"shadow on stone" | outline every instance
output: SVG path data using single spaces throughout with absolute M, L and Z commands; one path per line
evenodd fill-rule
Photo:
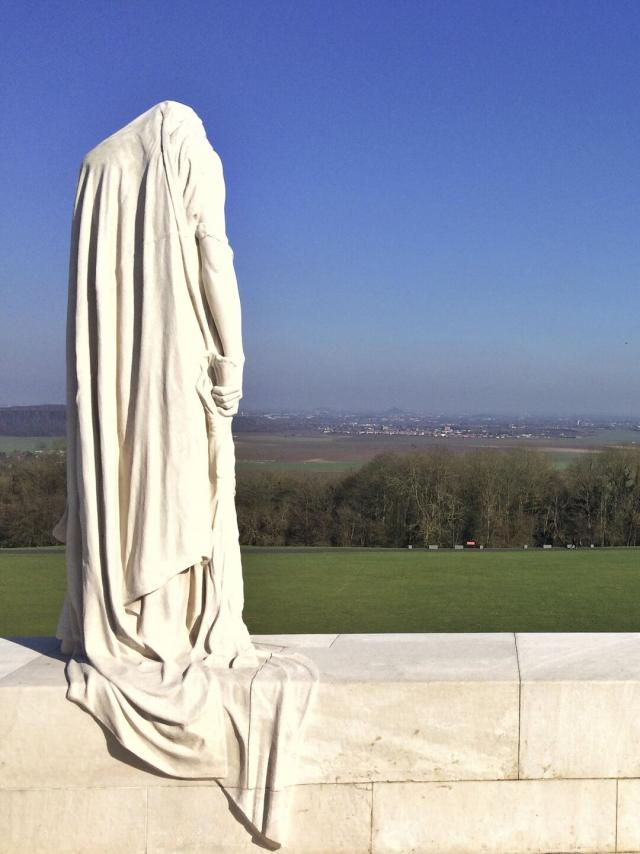
M 264 849 L 273 851 L 281 848 L 281 845 L 273 842 L 263 836 L 260 832 L 247 818 L 228 794 L 224 787 L 218 784 L 223 793 L 226 798 L 229 810 L 236 820 L 240 822 L 251 835 L 251 842 Z
M 95 717 L 104 737 L 107 750 L 111 757 L 134 768 L 151 774 L 159 778 L 170 780 L 176 780 L 175 776 L 166 774 L 147 763 L 121 745 L 111 732 Z M 257 846 L 266 850 L 277 850 L 282 846 L 264 837 L 255 825 L 248 820 L 221 784 L 215 778 L 201 777 L 191 777 L 187 778 L 177 778 L 195 782 L 207 781 L 217 784 L 224 795 L 230 812 L 245 828 L 252 838 L 252 842 Z
M 32 650 L 50 658 L 57 660 L 64 661 L 68 660 L 68 655 L 63 655 L 60 651 L 60 641 L 54 637 L 6 637 L 4 639 L 18 645 Z

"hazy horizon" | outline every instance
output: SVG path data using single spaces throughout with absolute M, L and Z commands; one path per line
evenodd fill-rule
M 5 42 L 1 64 L 3 136 L 0 343 L 0 405 L 24 405 L 65 401 L 65 323 L 70 217 L 79 163 L 87 150 L 152 105 L 168 98 L 194 106 L 224 164 L 227 186 L 227 222 L 242 298 L 246 357 L 244 409 L 343 409 L 378 412 L 393 407 L 431 412 L 635 417 L 640 411 L 639 244 L 640 160 L 640 5 L 575 2 L 383 2 L 282 0 L 272 4 L 248 2 L 199 4 L 144 3 L 98 7 L 92 4 L 5 4 L 0 15 Z
M 529 419 L 570 422 L 595 420 L 599 423 L 609 421 L 637 421 L 640 427 L 640 412 L 565 412 L 544 412 L 536 413 L 525 411 L 488 411 L 466 410 L 453 411 L 412 408 L 389 407 L 385 409 L 363 408 L 351 408 L 334 406 L 290 407 L 267 406 L 263 407 L 246 407 L 241 402 L 238 416 L 290 415 L 315 415 L 324 414 L 332 416 L 389 417 L 395 414 L 412 418 L 451 420 L 484 420 L 496 418 L 503 418 L 523 421 Z M 47 401 L 40 403 L 22 404 L 0 403 L 0 409 L 58 406 L 66 405 L 57 401 Z

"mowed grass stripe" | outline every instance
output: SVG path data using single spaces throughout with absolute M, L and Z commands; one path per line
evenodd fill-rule
M 566 632 L 640 631 L 640 550 L 427 553 L 419 551 L 370 550 L 275 550 L 247 549 L 243 555 L 247 625 L 252 633 L 302 633 L 559 631 Z M 63 553 L 10 554 L 0 553 L 0 635 L 53 635 L 65 588 Z

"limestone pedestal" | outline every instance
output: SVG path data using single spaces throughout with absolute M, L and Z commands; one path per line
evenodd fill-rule
M 291 835 L 282 853 L 310 854 L 430 852 L 437 854 L 553 852 L 640 852 L 640 634 L 450 634 L 267 636 L 253 639 L 277 649 L 296 648 L 315 660 L 321 672 L 317 704 L 306 729 L 298 782 L 292 793 Z M 0 640 L 0 852 L 91 852 L 153 853 L 260 852 L 230 812 L 221 789 L 214 782 L 178 780 L 156 774 L 125 753 L 93 719 L 65 698 L 64 664 L 52 639 Z M 230 752 L 236 748 L 232 731 L 227 735 Z

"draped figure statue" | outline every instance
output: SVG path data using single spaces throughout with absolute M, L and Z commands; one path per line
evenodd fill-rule
M 315 692 L 317 669 L 304 655 L 275 653 L 252 643 L 243 620 L 243 584 L 235 505 L 235 463 L 231 421 L 241 396 L 243 361 L 239 297 L 224 216 L 225 189 L 221 161 L 208 141 L 201 120 L 190 107 L 169 101 L 158 104 L 97 146 L 83 160 L 78 183 L 72 229 L 67 322 L 67 505 L 54 533 L 66 546 L 67 592 L 58 628 L 62 651 L 68 654 L 68 697 L 99 720 L 122 745 L 153 768 L 176 777 L 217 779 L 264 840 L 279 843 L 286 833 L 286 787 L 295 782 L 296 747 Z

